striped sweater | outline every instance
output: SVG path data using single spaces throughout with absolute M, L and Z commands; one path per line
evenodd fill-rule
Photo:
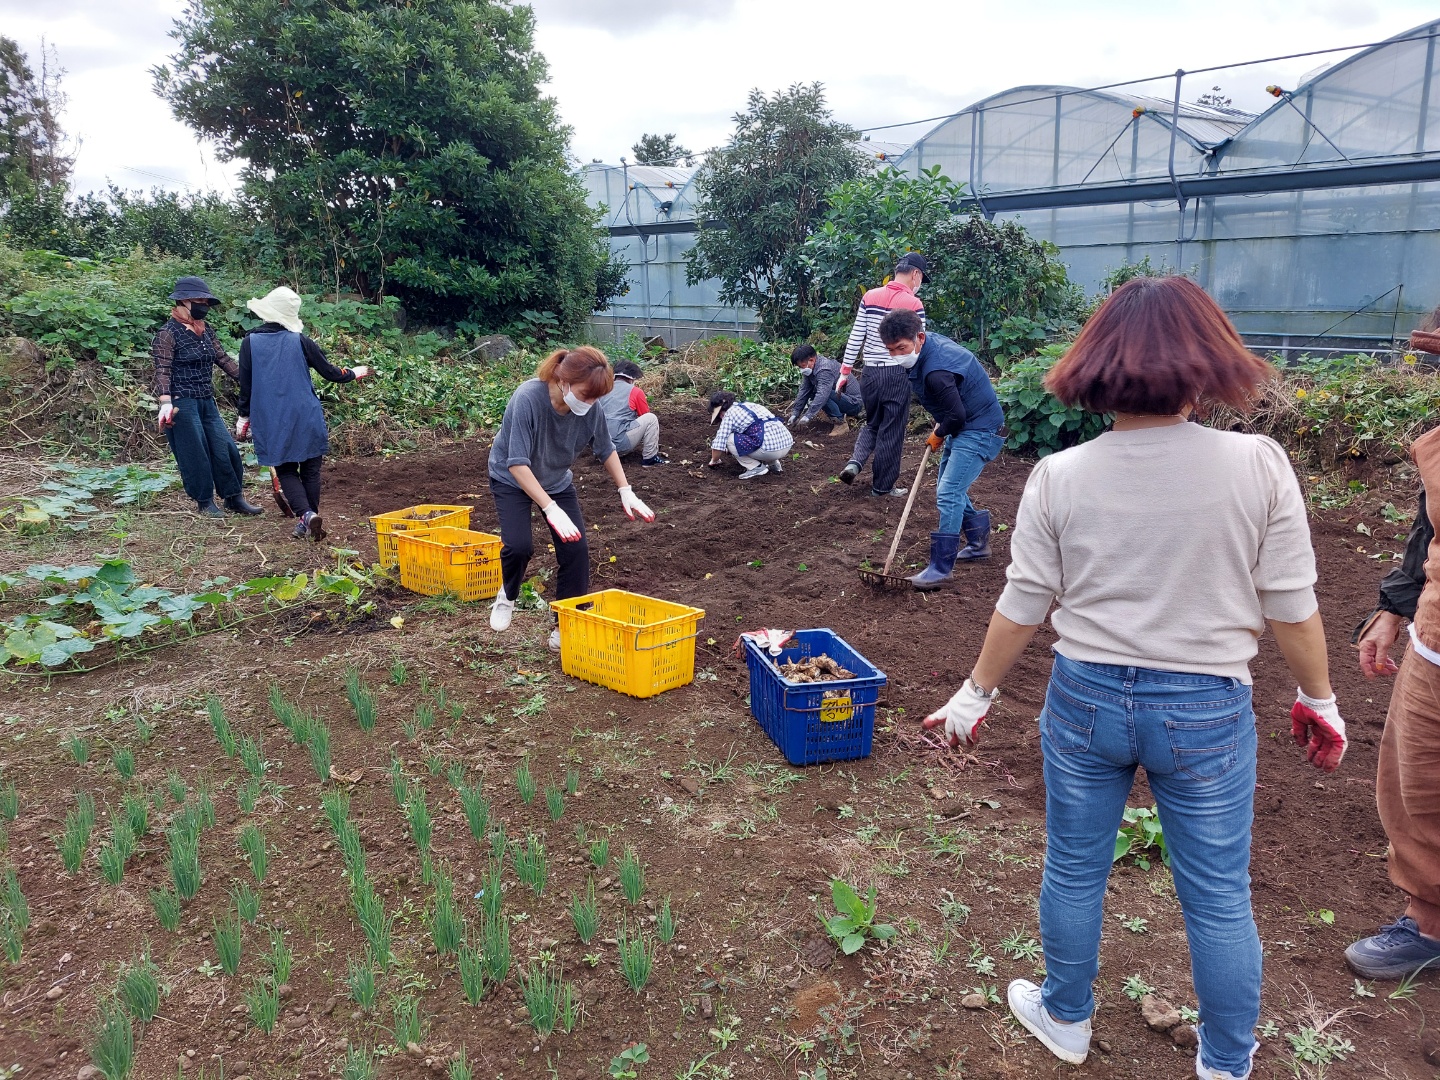
M 896 281 L 891 281 L 883 286 L 869 290 L 864 294 L 843 355 L 842 373 L 848 376 L 856 360 L 863 357 L 865 363 L 871 365 L 886 365 L 891 363 L 889 355 L 877 331 L 883 318 L 893 310 L 914 310 L 924 323 L 925 316 L 923 304 L 909 287 Z

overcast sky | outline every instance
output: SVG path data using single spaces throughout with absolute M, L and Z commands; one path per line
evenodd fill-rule
M 643 132 L 675 132 L 686 146 L 698 151 L 724 141 L 751 87 L 774 90 L 794 82 L 823 81 L 836 116 L 860 128 L 946 114 L 1011 86 L 1033 84 L 1095 85 L 1282 54 L 1382 40 L 1435 16 L 1435 5 L 1407 0 L 1295 0 L 1258 4 L 1251 0 L 1214 0 L 1202 5 L 1140 5 L 1109 0 L 1012 0 L 1008 3 L 969 4 L 932 0 L 879 4 L 871 0 L 536 0 L 538 46 L 550 62 L 552 84 L 578 160 L 615 162 Z M 235 166 L 219 162 L 153 93 L 149 67 L 164 61 L 172 43 L 166 33 L 184 0 L 0 0 L 0 33 L 16 38 L 37 62 L 42 35 L 57 52 L 70 102 L 62 121 L 79 145 L 75 190 L 103 189 L 109 181 L 128 188 L 167 187 L 230 190 Z M 1293 86 L 1301 76 L 1344 53 L 1202 75 L 1186 80 L 1184 97 L 1192 98 L 1218 83 L 1240 108 L 1263 109 L 1267 82 Z M 930 125 L 874 134 L 875 138 L 911 141 Z M 1170 93 L 1168 79 L 1138 90 Z

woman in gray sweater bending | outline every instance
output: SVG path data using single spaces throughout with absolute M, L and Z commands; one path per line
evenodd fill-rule
M 943 727 L 951 745 L 972 745 L 998 688 L 1048 612 L 1058 639 L 1040 727 L 1046 794 L 1047 847 L 1039 910 L 1046 973 L 1043 987 L 1018 979 L 1009 986 L 1009 1006 L 1019 1021 L 1062 1061 L 1081 1063 L 1089 1049 L 1105 889 L 1119 825 L 1138 766 L 1143 766 L 1158 806 L 1190 947 L 1200 1018 L 1196 1071 L 1201 1080 L 1232 1080 L 1250 1075 L 1261 989 L 1261 949 L 1251 909 L 1249 866 L 1257 739 L 1248 666 L 1267 623 L 1299 687 L 1291 729 L 1313 765 L 1328 772 L 1340 765 L 1346 733 L 1332 694 L 1304 501 L 1284 449 L 1266 437 L 1214 430 L 1187 421 L 1193 410 L 1213 402 L 1246 408 L 1270 369 L 1246 350 L 1226 316 L 1199 286 L 1182 277 L 1132 280 L 1107 299 L 1045 382 L 1063 403 L 1114 416 L 1113 428 L 1093 441 L 1045 458 L 1034 467 L 1019 506 L 1007 578 L 973 674 L 949 702 L 923 721 L 927 728 Z

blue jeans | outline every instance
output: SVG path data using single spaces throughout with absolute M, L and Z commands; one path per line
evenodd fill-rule
M 822 407 L 823 413 L 834 421 L 838 421 L 845 416 L 855 416 L 861 414 L 863 406 L 861 402 L 850 399 L 838 394 L 833 393 Z
M 1004 445 L 1004 440 L 996 433 L 978 430 L 961 432 L 946 438 L 941 454 L 938 475 L 936 496 L 939 512 L 939 533 L 958 534 L 962 530 L 964 518 L 975 510 L 968 496 L 968 489 L 979 475 L 985 465 L 997 457 Z
M 176 398 L 173 424 L 166 431 L 167 442 L 172 450 L 184 489 L 190 498 L 203 505 L 218 494 L 222 500 L 241 494 L 243 489 L 243 464 L 238 448 L 213 399 Z
M 1189 944 L 1205 1065 L 1243 1077 L 1249 1069 L 1261 992 L 1261 947 L 1251 909 L 1249 868 L 1257 741 L 1250 687 L 1231 678 L 1075 662 L 1057 654 L 1040 723 L 1046 793 L 1047 846 L 1039 910 L 1046 969 L 1042 998 L 1052 1017 L 1074 1023 L 1093 1013 L 1092 984 L 1098 972 L 1104 896 L 1118 830 L 1138 765 L 1143 765 L 1158 807 Z

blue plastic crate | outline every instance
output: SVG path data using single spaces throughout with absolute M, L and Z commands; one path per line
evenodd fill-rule
M 751 712 L 792 766 L 866 757 L 871 751 L 876 703 L 887 678 L 830 629 L 797 630 L 792 641 L 777 658 L 748 638 L 743 639 L 750 679 Z M 848 680 L 819 683 L 798 683 L 784 678 L 776 665 L 821 654 L 827 655 L 857 676 Z

